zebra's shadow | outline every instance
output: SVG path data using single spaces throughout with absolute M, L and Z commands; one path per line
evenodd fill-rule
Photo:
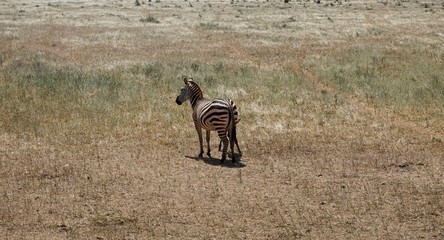
M 219 166 L 229 168 L 242 168 L 247 166 L 245 164 L 241 162 L 241 155 L 235 153 L 236 161 L 237 162 L 233 164 L 231 160 L 232 159 L 228 159 L 222 164 L 220 163 L 220 159 L 216 158 L 208 157 L 203 157 L 193 156 L 195 157 L 189 156 L 184 156 L 187 158 L 192 159 L 197 161 L 201 160 L 205 163 L 209 165 L 215 166 Z

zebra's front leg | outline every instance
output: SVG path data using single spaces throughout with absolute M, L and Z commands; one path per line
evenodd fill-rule
M 203 149 L 203 145 L 202 130 L 199 126 L 195 125 L 195 126 L 198 136 L 200 147 L 199 158 L 202 158 L 203 156 L 204 151 Z
M 210 130 L 206 130 L 206 134 L 207 150 L 207 156 L 211 158 L 213 157 L 211 157 L 210 140 Z

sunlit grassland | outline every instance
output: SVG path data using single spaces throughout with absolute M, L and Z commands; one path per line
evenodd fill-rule
M 354 47 L 334 55 L 325 57 L 322 61 L 325 70 L 320 71 L 320 78 L 324 83 L 333 85 L 339 91 L 352 92 L 369 101 L 386 105 L 393 109 L 425 108 L 423 106 L 443 107 L 444 93 L 443 65 L 444 56 L 442 52 L 432 48 L 408 47 L 404 49 L 382 49 L 377 46 L 364 46 L 362 47 Z
M 442 42 L 443 12 L 439 3 L 427 5 L 411 1 L 323 1 L 321 5 L 311 1 L 292 1 L 288 4 L 272 1 L 140 1 L 142 6 L 135 6 L 134 1 L 61 1 L 54 3 L 5 0 L 0 3 L 0 181 L 0 238 L 11 239 L 378 239 L 440 239 L 443 235 L 443 167 L 442 163 L 444 120 L 444 52 Z M 240 146 L 243 151 L 240 168 L 229 163 L 220 166 L 217 134 L 212 133 L 212 158 L 197 159 L 198 141 L 192 120 L 190 103 L 177 106 L 175 99 L 183 84 L 182 77 L 193 77 L 207 98 L 229 97 L 237 103 L 241 120 L 237 127 Z
M 319 89 L 310 81 L 289 66 L 284 66 L 280 69 L 260 69 L 255 67 L 217 62 L 212 63 L 190 62 L 172 63 L 150 62 L 107 70 L 51 63 L 38 55 L 18 58 L 3 71 L 3 80 L 0 87 L 3 131 L 16 134 L 28 134 L 40 136 L 80 131 L 95 131 L 112 133 L 114 129 L 155 124 L 179 127 L 183 120 L 181 115 L 190 110 L 174 106 L 174 98 L 181 86 L 181 78 L 185 76 L 194 77 L 203 89 L 205 96 L 209 98 L 230 97 L 238 103 L 246 128 L 250 130 L 267 126 L 275 127 L 282 132 L 300 127 L 301 122 L 293 121 L 297 118 L 310 124 L 322 122 L 323 115 L 336 114 L 335 109 L 347 103 L 349 97 L 355 96 L 359 101 L 386 107 L 392 111 L 408 114 L 414 112 L 419 112 L 432 118 L 436 126 L 440 126 L 443 112 L 444 92 L 443 53 L 420 49 L 398 49 L 382 50 L 374 46 L 346 49 L 307 64 L 320 80 L 326 89 Z
M 257 105 L 257 108 L 271 109 L 269 101 L 277 103 L 288 97 L 291 102 L 280 104 L 281 107 L 289 110 L 298 96 L 296 90 L 300 90 L 310 83 L 302 81 L 299 77 L 285 72 L 277 73 L 240 66 L 230 66 L 220 63 L 167 64 L 155 62 L 121 68 L 110 71 L 89 69 L 77 66 L 54 65 L 34 56 L 29 58 L 19 59 L 5 70 L 1 87 L 2 110 L 4 114 L 2 125 L 5 132 L 16 134 L 30 134 L 36 137 L 68 131 L 103 131 L 115 129 L 160 123 L 166 126 L 180 126 L 182 119 L 178 120 L 178 113 L 184 112 L 174 104 L 174 99 L 181 86 L 181 78 L 185 76 L 193 76 L 203 89 L 205 96 L 211 98 L 230 97 L 240 102 L 250 102 Z M 295 88 L 291 89 L 282 88 L 282 84 L 294 84 Z M 247 109 L 244 114 L 250 114 Z
M 402 221 L 421 230 L 403 229 L 411 236 L 425 231 L 436 233 L 441 220 L 436 214 L 442 210 L 440 195 L 442 191 L 431 186 L 440 182 L 436 156 L 429 152 L 413 153 L 415 148 L 402 155 L 398 152 L 390 152 L 391 146 L 382 146 L 394 137 L 377 137 L 392 126 L 361 130 L 365 117 L 373 117 L 354 105 L 356 101 L 401 113 L 422 112 L 434 119 L 432 127 L 441 127 L 442 96 L 437 96 L 442 79 L 436 77 L 441 70 L 431 61 L 429 71 L 406 70 L 401 68 L 379 69 L 381 55 L 366 49 L 355 56 L 347 51 L 321 60 L 316 64 L 324 66 L 316 73 L 323 81 L 325 89 L 321 89 L 289 66 L 276 71 L 221 63 L 176 63 L 150 62 L 109 70 L 52 63 L 36 56 L 20 58 L 4 70 L 0 89 L 1 109 L 3 116 L 1 124 L 2 132 L 30 142 L 30 147 L 17 142 L 17 148 L 25 149 L 15 161 L 24 171 L 2 163 L 12 181 L 7 183 L 8 189 L 20 188 L 28 193 L 24 201 L 13 201 L 15 192 L 9 189 L 5 196 L 10 210 L 1 213 L 3 218 L 26 227 L 22 231 L 2 223 L 18 233 L 33 231 L 76 238 L 91 235 L 113 237 L 131 234 L 147 237 L 175 236 L 181 232 L 171 219 L 184 215 L 187 222 L 193 226 L 193 235 L 201 230 L 188 216 L 196 215 L 212 224 L 218 224 L 222 215 L 239 224 L 249 221 L 269 230 L 269 234 L 286 238 L 332 234 L 382 237 L 399 236 L 392 232 L 397 225 L 386 223 Z M 190 105 L 177 106 L 174 100 L 182 84 L 181 77 L 192 75 L 209 98 L 230 97 L 238 103 L 242 120 L 239 126 L 239 137 L 248 165 L 221 182 L 211 174 L 223 174 L 208 166 L 199 173 L 188 172 L 181 157 L 197 154 L 197 139 L 192 125 Z M 423 181 L 415 182 L 399 177 L 389 180 L 373 172 L 382 171 L 394 172 L 404 168 L 419 169 L 424 164 L 434 170 Z M 426 79 L 419 90 L 417 85 L 389 81 L 391 76 Z M 34 211 L 42 201 L 44 211 L 19 220 L 15 208 Z M 239 203 L 232 203 L 229 182 L 244 189 L 235 196 L 245 198 Z M 215 228 L 210 233 L 219 232 L 229 238 L 237 238 L 242 233 L 229 231 L 224 226 Z M 285 229 L 272 227 L 268 219 L 273 219 Z M 263 190 L 280 196 L 275 199 L 263 195 Z M 198 199 L 199 203 L 181 203 L 183 199 Z M 181 182 L 178 192 L 167 186 Z M 402 58 L 407 66 L 415 65 L 408 58 Z M 373 139 L 368 139 L 367 131 L 374 131 Z M 246 227 L 245 231 L 254 237 L 262 234 L 249 232 Z M 404 94 L 419 91 L 426 95 Z M 206 191 L 193 189 L 196 184 Z M 241 206 L 239 211 L 229 206 Z M 45 142 L 51 142 L 52 146 L 45 146 Z M 9 151 L 8 159 L 15 155 Z M 423 62 L 429 59 L 425 53 Z M 184 177 L 178 180 L 174 174 Z

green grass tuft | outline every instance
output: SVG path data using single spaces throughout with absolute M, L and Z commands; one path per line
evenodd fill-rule
M 427 105 L 443 106 L 444 98 L 444 61 L 438 61 L 434 59 L 444 59 L 443 55 L 432 58 L 429 55 L 436 54 L 426 50 L 412 49 L 408 49 L 396 51 L 386 51 L 378 49 L 374 47 L 363 47 L 350 49 L 325 58 L 325 69 L 319 73 L 325 84 L 332 86 L 338 90 L 357 94 L 364 97 L 368 100 L 395 108 L 423 107 Z
M 148 17 L 144 17 L 140 19 L 140 22 L 147 23 L 160 23 L 160 22 L 157 18 L 150 16 L 146 16 Z

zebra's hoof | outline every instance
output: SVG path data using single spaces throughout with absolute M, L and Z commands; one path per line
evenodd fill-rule
M 203 158 L 203 154 L 201 152 L 198 156 L 199 158 Z
M 210 153 L 207 153 L 207 155 L 209 158 L 213 158 L 212 157 Z

